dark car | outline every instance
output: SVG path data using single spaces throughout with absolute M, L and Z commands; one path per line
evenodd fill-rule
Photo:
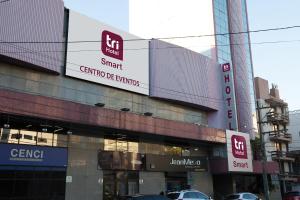
M 285 193 L 283 199 L 284 200 L 300 200 L 300 191 L 292 191 Z
M 120 200 L 170 200 L 170 199 L 162 195 L 134 195 L 132 196 L 125 196 L 120 198 Z

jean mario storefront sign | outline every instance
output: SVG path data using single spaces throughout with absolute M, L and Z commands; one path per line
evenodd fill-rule
M 177 156 L 169 156 L 151 155 L 147 154 L 149 155 L 146 155 L 146 170 L 151 171 L 159 171 L 174 172 L 195 171 L 207 171 L 208 169 L 208 164 L 207 157 L 202 156 L 204 157 Z

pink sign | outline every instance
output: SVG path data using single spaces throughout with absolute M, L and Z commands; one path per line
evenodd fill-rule
M 246 140 L 243 136 L 233 135 L 231 137 L 232 153 L 235 158 L 245 159 L 249 158 L 247 156 L 247 149 Z
M 101 48 L 104 55 L 120 60 L 123 60 L 123 40 L 121 36 L 106 30 L 105 29 L 102 33 L 102 37 Z

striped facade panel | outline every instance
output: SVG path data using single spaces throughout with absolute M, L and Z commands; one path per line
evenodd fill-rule
M 208 123 L 210 127 L 220 128 L 224 128 L 224 105 L 222 89 L 222 81 L 220 65 L 213 60 L 200 54 L 184 48 L 158 40 L 152 40 L 150 43 L 150 96 L 169 100 L 173 100 L 191 104 L 212 111 L 208 113 Z
M 60 73 L 61 67 L 64 63 L 63 59 L 64 57 L 64 44 L 62 43 L 64 40 L 64 4 L 62 0 L 11 0 L 0 4 L 0 55 L 19 61 L 24 62 L 39 68 L 49 71 Z M 38 43 L 40 42 L 47 42 L 45 43 Z
M 249 43 L 249 33 L 243 33 L 241 34 L 231 34 L 230 37 L 231 44 L 238 44 L 236 45 L 231 45 L 232 61 L 233 66 L 234 70 L 235 88 L 236 96 L 237 112 L 239 128 L 238 130 L 244 132 L 249 132 L 253 126 L 253 122 L 252 115 L 255 114 L 254 94 L 253 81 L 253 75 L 252 68 L 251 53 Z M 228 0 L 229 25 L 230 33 L 247 32 L 248 30 L 247 13 L 245 9 L 245 0 Z
M 151 87 L 150 92 L 150 96 L 161 98 L 180 101 L 197 105 L 213 110 L 219 110 L 219 104 L 223 102 L 221 86 L 221 82 L 218 69 L 220 68 L 217 63 L 205 56 L 187 49 L 171 44 L 157 40 L 152 40 L 150 46 L 151 51 L 150 70 Z

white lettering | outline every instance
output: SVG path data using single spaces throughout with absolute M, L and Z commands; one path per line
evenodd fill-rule
M 107 46 L 108 46 L 114 49 L 119 50 L 119 41 L 115 40 L 112 40 L 108 34 L 106 36 L 106 42 Z
M 37 150 L 35 151 L 34 152 L 34 158 L 40 158 L 41 156 L 41 152 Z M 32 156 L 31 155 L 31 157 L 32 157 Z
M 111 38 L 110 38 L 108 34 L 106 36 L 106 45 L 110 47 L 112 47 L 110 43 Z
M 197 166 L 201 165 L 201 161 L 199 160 L 185 159 L 186 158 L 179 160 L 177 160 L 172 158 L 170 164 L 171 165 L 181 165 L 190 166 L 199 165 Z
M 11 155 L 11 157 L 16 158 L 28 158 L 41 159 L 45 156 L 42 155 L 44 155 L 44 151 L 40 150 L 34 150 L 18 149 L 12 149 L 10 153 Z
M 20 149 L 19 152 L 19 156 L 18 157 L 24 158 L 25 156 L 25 149 Z
M 13 157 L 17 157 L 18 155 L 18 150 L 16 149 L 12 149 L 11 152 L 11 156 Z

